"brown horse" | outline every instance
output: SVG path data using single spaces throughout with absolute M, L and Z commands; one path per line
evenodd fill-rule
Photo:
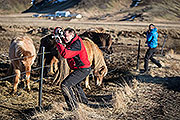
M 108 71 L 107 66 L 105 62 L 104 57 L 102 52 L 99 48 L 93 41 L 88 38 L 83 38 L 83 42 L 87 51 L 88 55 L 88 58 L 91 64 L 92 70 L 93 68 L 93 73 L 96 78 L 96 83 L 99 87 L 102 83 L 103 79 L 104 75 L 105 77 Z M 86 77 L 85 85 L 87 89 L 88 88 L 91 89 L 89 83 L 89 77 Z
M 9 50 L 9 57 L 11 61 L 11 69 L 13 66 L 16 76 L 14 80 L 13 93 L 17 92 L 17 89 L 20 77 L 21 77 L 21 71 L 25 71 L 26 73 L 26 78 L 25 76 L 26 82 L 26 86 L 28 91 L 30 91 L 30 77 L 31 65 L 33 64 L 36 57 L 36 50 L 34 45 L 32 39 L 26 36 L 22 37 L 17 37 L 11 41 L 10 47 Z

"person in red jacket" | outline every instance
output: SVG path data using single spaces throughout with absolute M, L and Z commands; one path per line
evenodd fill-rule
M 59 37 L 60 38 L 59 41 L 56 46 L 57 46 L 58 50 L 62 57 L 66 58 L 70 69 L 75 70 L 69 74 L 63 81 L 61 85 L 63 95 L 67 104 L 69 110 L 71 111 L 77 109 L 78 107 L 77 101 L 87 104 L 88 102 L 88 100 L 84 92 L 80 86 L 80 84 L 89 74 L 91 70 L 90 61 L 89 63 L 87 52 L 81 38 L 75 33 L 74 29 L 70 28 L 66 28 L 64 31 L 64 32 L 63 36 Z M 77 93 L 78 97 L 78 98 L 76 97 L 75 92 Z M 55 32 L 58 33 L 58 31 Z

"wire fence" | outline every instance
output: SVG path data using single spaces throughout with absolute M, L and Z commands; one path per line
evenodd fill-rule
M 42 57 L 41 62 L 42 62 L 40 67 L 37 67 L 33 69 L 31 69 L 31 71 L 25 71 L 20 74 L 21 75 L 25 74 L 27 72 L 33 73 L 31 72 L 34 71 L 42 69 L 41 70 L 40 79 L 35 81 L 34 82 L 34 83 L 39 82 L 39 92 L 38 101 L 38 105 L 40 112 L 42 109 L 42 95 L 43 81 L 43 69 L 46 67 L 50 67 L 50 65 L 48 65 L 44 66 L 44 56 L 45 54 L 49 54 L 53 52 L 43 52 L 45 51 L 45 47 L 42 48 L 42 53 L 38 53 L 36 57 L 40 57 L 40 56 Z M 8 61 L 23 60 L 24 58 L 33 57 L 34 55 L 32 56 L 25 56 L 25 57 L 10 59 L 6 61 Z M 16 74 L 8 76 L 1 78 L 0 77 L 0 81 L 6 80 L 8 79 L 16 76 Z M 107 73 L 111 73 L 117 70 L 117 68 L 114 70 L 112 70 Z M 26 86 L 25 85 L 23 89 L 25 89 Z
M 42 62 L 40 67 L 37 67 L 33 69 L 30 70 L 32 71 L 25 71 L 20 74 L 21 75 L 26 73 L 27 72 L 33 73 L 31 72 L 37 70 L 41 69 L 41 71 L 40 80 L 33 81 L 35 82 L 39 82 L 39 94 L 38 105 L 41 112 L 42 104 L 41 106 L 42 102 L 42 91 L 43 77 L 43 70 L 45 67 L 49 67 L 51 65 L 48 65 L 44 66 L 44 56 L 45 54 L 49 54 L 52 52 L 45 52 L 45 47 L 42 47 L 42 53 L 38 53 L 37 56 L 43 55 L 42 56 L 41 62 Z M 0 81 L 7 80 L 8 79 L 16 76 L 16 74 L 8 76 L 1 78 L 0 77 Z M 10 61 L 21 60 L 25 58 L 31 57 L 33 56 L 24 56 L 26 57 L 18 58 L 10 59 Z M 26 86 L 23 88 L 24 89 Z M 9 61 L 8 59 L 7 61 Z
M 34 55 L 30 56 L 27 56 L 20 58 L 21 57 L 12 59 L 4 60 L 2 61 L 12 61 L 21 60 L 25 58 L 33 57 Z M 45 52 L 44 54 L 49 54 L 53 52 L 51 52 Z M 44 53 L 38 53 L 37 56 L 42 55 Z
M 15 74 L 1 78 L 0 77 L 0 81 L 3 81 L 16 76 L 16 74 Z M 32 73 L 32 71 L 38 70 L 42 68 L 42 67 L 36 67 L 38 68 L 31 69 L 30 73 Z M 20 74 L 22 75 L 26 73 L 26 72 L 30 72 L 29 71 L 25 71 Z M 42 66 L 45 68 L 46 67 L 50 67 L 50 65 L 45 65 L 47 66 Z
M 26 74 L 26 72 L 28 72 L 33 73 L 31 72 L 37 70 L 42 69 L 42 67 L 45 68 L 46 67 L 50 67 L 50 65 L 46 65 L 46 66 L 37 67 L 33 69 L 31 69 L 31 71 L 25 71 L 20 74 L 21 75 Z M 34 55 L 30 56 L 26 56 L 21 58 L 17 58 L 6 60 L 3 61 L 9 61 L 22 60 L 25 58 L 33 57 Z M 7 77 L 0 78 L 0 81 L 3 81 L 16 76 L 16 74 L 12 74 L 14 75 L 5 76 Z M 39 56 L 43 55 L 43 53 L 38 53 L 37 56 Z M 52 52 L 44 52 L 44 54 L 49 54 Z

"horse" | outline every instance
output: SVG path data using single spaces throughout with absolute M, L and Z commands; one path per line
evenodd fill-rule
M 92 40 L 95 44 L 97 44 L 99 48 L 103 50 L 105 52 L 109 54 L 110 54 L 114 51 L 112 51 L 112 46 L 111 48 L 112 44 L 112 39 L 110 34 L 98 32 L 92 31 L 86 31 L 78 36 L 83 37 L 87 37 Z
M 17 89 L 20 77 L 21 77 L 21 72 L 24 71 L 26 72 L 26 77 L 25 75 L 26 83 L 26 87 L 29 93 L 30 89 L 30 73 L 32 64 L 33 64 L 36 57 L 37 56 L 35 47 L 33 43 L 32 39 L 27 36 L 19 36 L 21 37 L 17 37 L 12 40 L 10 45 L 9 52 L 9 57 L 11 61 L 10 72 L 14 67 L 14 71 L 16 75 L 14 80 L 13 91 L 11 92 L 16 93 L 17 91 Z
M 102 84 L 103 78 L 104 77 L 105 77 L 108 71 L 108 69 L 104 59 L 104 57 L 102 52 L 99 48 L 93 41 L 86 37 L 81 38 L 83 39 L 83 42 L 85 46 L 88 56 L 89 62 L 90 60 L 91 67 L 93 70 L 93 74 L 96 78 L 96 85 L 100 86 Z M 85 83 L 85 87 L 91 89 L 90 85 L 89 84 L 89 77 L 86 77 Z
M 45 67 L 44 71 L 44 74 L 47 75 L 47 74 L 52 75 L 58 70 L 58 65 L 59 59 L 58 61 L 59 56 L 58 55 L 58 51 L 56 46 L 56 42 L 53 37 L 55 35 L 53 34 L 49 34 L 47 35 L 42 38 L 41 37 L 40 44 L 40 45 L 38 53 L 41 53 L 41 48 L 44 47 L 45 47 L 44 63 L 45 66 L 48 65 L 50 65 L 50 69 L 49 73 L 47 67 Z M 40 64 L 40 56 L 38 59 L 38 64 Z M 53 70 L 53 63 L 54 65 L 54 69 L 56 70 Z

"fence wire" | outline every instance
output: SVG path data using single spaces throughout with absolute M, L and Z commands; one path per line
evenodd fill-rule
M 6 77 L 0 78 L 0 81 L 2 81 L 16 76 L 16 74 L 12 75 Z M 31 69 L 30 73 L 32 73 L 32 71 L 38 70 L 42 68 L 42 67 L 36 67 L 38 68 Z M 26 73 L 26 72 L 30 72 L 29 71 L 25 71 L 20 74 L 21 75 L 22 75 Z M 47 66 L 42 66 L 45 68 L 46 67 L 50 67 L 50 65 L 45 65 Z
M 17 58 L 5 60 L 3 61 L 12 61 L 19 60 L 23 60 L 24 58 L 33 57 L 34 55 L 30 56 L 26 56 L 21 58 Z M 45 52 L 44 54 L 49 54 L 53 52 L 51 52 Z M 37 56 L 42 55 L 44 53 L 38 53 Z M 8 56 L 8 58 L 9 58 L 9 57 Z
M 21 60 L 25 58 L 31 57 L 35 56 L 33 55 L 31 56 L 26 56 L 21 58 L 17 58 L 6 60 L 3 61 L 10 61 Z M 16 74 L 8 76 L 1 78 L 0 77 L 0 81 L 4 81 L 5 80 L 16 76 Z M 30 73 L 32 73 L 32 71 L 38 70 L 42 68 L 43 67 L 36 67 L 38 68 L 31 69 Z M 21 75 L 27 73 L 25 72 L 29 72 L 29 71 L 25 71 L 20 74 Z M 52 52 L 45 52 L 44 54 L 49 54 Z M 41 55 L 44 53 L 38 53 L 37 56 Z M 46 65 L 48 66 L 42 66 L 45 67 L 50 67 L 50 65 Z

